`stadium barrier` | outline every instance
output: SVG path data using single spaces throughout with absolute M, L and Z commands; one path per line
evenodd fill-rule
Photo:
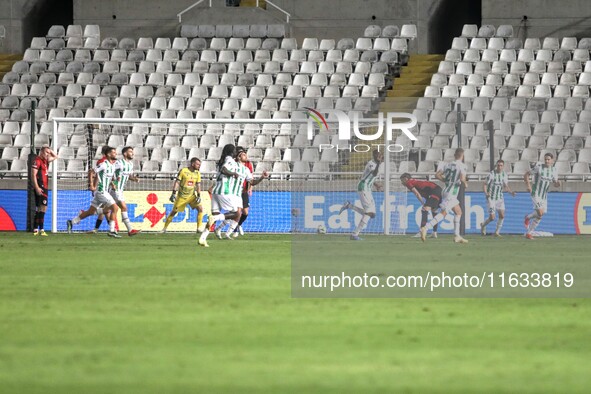
M 355 192 L 307 192 L 303 193 L 283 191 L 254 191 L 251 201 L 251 213 L 244 227 L 247 232 L 281 233 L 300 232 L 316 232 L 320 225 L 325 226 L 328 233 L 347 233 L 353 230 L 354 224 L 359 218 L 351 211 L 337 213 L 345 200 L 355 201 L 359 198 Z M 555 192 L 549 194 L 549 212 L 544 217 L 537 230 L 557 234 L 591 234 L 591 193 Z M 135 228 L 147 231 L 160 231 L 166 215 L 172 208 L 172 203 L 168 202 L 169 191 L 126 191 L 130 219 Z M 26 190 L 0 190 L 0 231 L 26 231 Z M 529 193 L 517 193 L 515 198 L 508 196 L 505 200 L 507 212 L 502 232 L 509 234 L 520 234 L 524 232 L 523 216 L 533 210 Z M 466 197 L 466 233 L 477 234 L 480 230 L 479 226 L 487 214 L 484 193 L 467 192 Z M 392 215 L 397 215 L 402 227 L 410 234 L 417 232 L 420 221 L 420 205 L 416 199 L 408 198 L 406 204 L 398 206 L 395 193 L 392 199 Z M 76 204 L 87 191 L 67 190 L 61 192 L 67 207 L 57 219 L 59 232 L 65 230 L 65 221 L 76 215 L 81 207 Z M 169 228 L 170 232 L 176 231 L 187 232 L 196 230 L 196 212 L 187 210 L 177 216 Z M 370 222 L 366 232 L 383 233 L 383 195 L 376 192 L 375 197 L 378 208 L 377 218 Z M 453 223 L 449 217 L 440 224 L 440 233 L 452 233 Z M 95 217 L 89 217 L 76 228 L 81 231 L 91 230 Z M 47 223 L 51 218 L 51 205 L 48 214 Z M 488 226 L 490 231 L 494 230 L 494 222 Z M 206 211 L 209 200 L 205 197 Z M 299 205 L 293 206 L 292 201 L 297 201 Z M 271 206 L 271 210 L 264 208 Z

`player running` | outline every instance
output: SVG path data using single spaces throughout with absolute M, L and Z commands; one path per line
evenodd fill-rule
M 508 182 L 508 176 L 504 170 L 504 160 L 497 160 L 495 169 L 490 172 L 484 185 L 483 188 L 487 201 L 489 216 L 480 226 L 482 235 L 486 235 L 486 226 L 495 220 L 495 214 L 498 210 L 498 220 L 494 235 L 499 237 L 504 220 L 505 214 L 504 191 L 509 192 L 515 198 L 515 193 L 510 188 Z
M 115 238 L 122 237 L 115 231 L 115 221 L 118 207 L 113 198 L 108 191 L 115 173 L 116 150 L 112 147 L 108 147 L 104 149 L 106 160 L 97 162 L 97 165 L 92 172 L 90 179 L 90 184 L 89 189 L 93 192 L 94 196 L 90 206 L 88 210 L 82 211 L 79 215 L 72 219 L 67 221 L 67 230 L 71 234 L 73 225 L 79 224 L 81 220 L 96 213 L 102 207 L 106 207 L 101 210 L 106 214 L 109 221 L 109 230 L 108 235 Z
M 427 231 L 443 220 L 451 209 L 454 213 L 454 243 L 467 243 L 469 241 L 460 236 L 460 223 L 462 212 L 458 199 L 461 184 L 467 188 L 466 174 L 467 170 L 465 164 L 463 163 L 464 151 L 462 148 L 457 148 L 454 154 L 455 161 L 448 163 L 443 163 L 436 173 L 436 178 L 445 183 L 442 195 L 443 199 L 440 205 L 441 210 L 427 225 L 420 228 L 421 241 L 425 242 Z
M 122 153 L 123 158 L 116 161 L 114 166 L 115 170 L 112 186 L 110 193 L 120 209 L 122 220 L 128 231 L 128 236 L 134 236 L 141 232 L 141 230 L 134 230 L 128 216 L 128 210 L 124 196 L 124 189 L 128 180 L 135 182 L 139 182 L 140 181 L 138 177 L 133 175 L 133 163 L 134 151 L 132 147 L 127 146 L 123 148 Z
M 359 235 L 366 227 L 370 219 L 376 218 L 376 210 L 375 203 L 372 192 L 373 186 L 378 190 L 382 190 L 382 182 L 376 182 L 376 178 L 384 172 L 384 154 L 375 149 L 372 153 L 373 158 L 366 164 L 364 171 L 358 183 L 357 191 L 362 205 L 362 209 L 347 200 L 340 209 L 339 214 L 346 210 L 351 209 L 363 216 L 351 235 L 350 239 L 355 241 L 362 240 Z
M 48 236 L 44 230 L 44 220 L 48 202 L 48 164 L 59 157 L 47 146 L 45 146 L 40 149 L 39 155 L 35 159 L 32 166 L 32 180 L 35 193 L 35 202 L 36 210 L 34 220 L 34 228 L 33 235 Z
M 212 191 L 211 215 L 209 215 L 208 224 L 206 228 L 202 233 L 198 242 L 200 246 L 208 247 L 207 238 L 213 225 L 219 220 L 223 221 L 227 219 L 236 220 L 238 217 L 238 208 L 241 203 L 235 193 L 232 193 L 233 187 L 240 175 L 238 172 L 238 165 L 234 159 L 236 152 L 236 147 L 232 144 L 228 144 L 223 147 L 221 157 L 217 164 L 218 172 L 215 185 Z M 223 211 L 227 213 L 220 213 Z
M 530 170 L 524 174 L 524 181 L 528 192 L 530 192 L 534 208 L 534 211 L 525 217 L 524 224 L 527 230 L 525 236 L 529 239 L 534 239 L 533 232 L 539 224 L 543 216 L 547 211 L 547 194 L 551 183 L 556 187 L 560 187 L 561 183 L 558 179 L 556 168 L 553 166 L 554 160 L 554 155 L 547 152 L 544 156 L 544 163 L 538 163 Z M 533 186 L 530 181 L 530 175 L 533 175 Z
M 201 163 L 200 159 L 194 157 L 190 159 L 190 165 L 180 170 L 173 184 L 172 193 L 169 200 L 174 203 L 173 209 L 166 218 L 164 226 L 161 233 L 166 233 L 167 228 L 172 221 L 175 215 L 180 211 L 184 211 L 187 205 L 198 211 L 197 228 L 198 230 L 204 215 L 200 197 L 201 187 L 201 175 L 199 171 Z M 177 189 L 178 191 L 178 199 L 177 196 Z
M 236 147 L 236 171 L 240 177 L 231 180 L 230 189 L 237 206 L 236 218 L 242 218 L 245 191 L 251 186 L 255 186 L 268 177 L 268 172 L 264 171 L 260 178 L 254 179 L 251 169 L 244 164 L 247 160 L 246 148 L 240 147 Z M 238 221 L 231 219 L 226 219 L 223 224 L 217 227 L 215 231 L 217 238 L 222 239 L 221 231 L 225 224 L 229 224 L 230 225 L 224 236 L 225 239 L 231 239 L 231 236 L 239 225 Z
M 422 214 L 420 227 L 424 227 L 428 220 L 429 213 L 430 211 L 434 218 L 442 199 L 442 190 L 440 186 L 432 182 L 413 179 L 409 173 L 405 173 L 400 176 L 401 183 L 410 190 L 415 195 L 422 205 Z M 437 223 L 433 227 L 432 237 L 437 239 Z

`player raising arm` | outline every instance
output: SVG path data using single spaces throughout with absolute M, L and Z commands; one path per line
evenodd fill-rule
M 486 226 L 490 223 L 495 220 L 495 214 L 498 210 L 498 219 L 495 232 L 495 236 L 500 236 L 500 231 L 502 227 L 505 215 L 504 191 L 508 192 L 515 198 L 515 193 L 510 188 L 508 182 L 508 177 L 504 169 L 504 160 L 498 160 L 495 169 L 490 172 L 484 185 L 483 188 L 487 201 L 489 216 L 487 220 L 480 225 L 482 235 L 486 235 Z
M 116 161 L 114 166 L 115 170 L 110 193 L 121 211 L 122 220 L 128 231 L 128 236 L 133 236 L 139 233 L 140 231 L 133 229 L 128 216 L 128 211 L 124 197 L 124 189 L 128 180 L 139 182 L 139 178 L 133 175 L 133 163 L 134 151 L 132 147 L 127 146 L 123 148 L 122 152 L 123 158 Z
M 89 189 L 93 192 L 94 196 L 90 206 L 87 211 L 82 211 L 79 215 L 72 219 L 67 221 L 67 229 L 71 234 L 73 225 L 77 225 L 83 219 L 94 214 L 103 206 L 102 212 L 108 217 L 110 229 L 108 235 L 115 238 L 120 238 L 115 229 L 115 221 L 118 207 L 113 198 L 108 191 L 112 181 L 115 172 L 116 150 L 112 146 L 104 149 L 106 160 L 98 162 L 92 173 L 90 181 L 90 185 Z
M 169 200 L 174 203 L 173 209 L 166 218 L 164 226 L 161 232 L 166 234 L 167 228 L 172 221 L 175 215 L 180 211 L 184 211 L 187 205 L 198 211 L 197 227 L 198 229 L 203 219 L 203 209 L 201 203 L 201 175 L 199 171 L 201 163 L 200 159 L 195 157 L 191 158 L 189 167 L 180 170 L 173 184 L 172 192 Z
M 462 212 L 459 202 L 458 197 L 460 186 L 467 187 L 466 174 L 467 170 L 465 164 L 463 163 L 464 151 L 462 148 L 457 148 L 454 154 L 454 161 L 449 163 L 444 163 L 438 170 L 436 174 L 436 178 L 445 183 L 442 195 L 443 199 L 440 205 L 441 211 L 425 226 L 420 228 L 421 239 L 425 242 L 427 231 L 443 220 L 451 209 L 454 213 L 454 243 L 467 243 L 469 242 L 460 235 L 460 223 Z
M 34 221 L 34 235 L 48 236 L 47 235 L 44 230 L 44 219 L 47 208 L 48 198 L 48 164 L 59 157 L 47 146 L 41 147 L 41 149 L 32 166 L 32 180 L 35 193 L 35 201 L 36 209 Z
M 527 189 L 530 193 L 533 204 L 534 211 L 527 215 L 524 220 L 524 224 L 527 230 L 525 236 L 529 239 L 533 239 L 533 232 L 540 222 L 543 216 L 547 211 L 547 194 L 551 183 L 556 187 L 560 187 L 561 183 L 558 179 L 556 168 L 553 166 L 554 160 L 554 155 L 548 152 L 544 156 L 544 163 L 538 163 L 530 170 L 524 174 L 524 181 Z M 530 176 L 533 176 L 533 186 L 531 183 Z

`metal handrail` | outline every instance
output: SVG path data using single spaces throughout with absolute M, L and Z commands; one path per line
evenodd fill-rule
M 200 0 L 198 1 L 177 14 L 178 20 L 179 18 L 179 23 L 182 23 L 182 15 L 198 5 L 205 1 L 206 0 Z M 209 0 L 209 6 L 211 9 L 212 5 L 212 0 Z
M 286 23 L 290 23 L 289 22 L 291 15 L 291 14 L 286 11 L 278 6 L 272 2 L 268 0 L 266 2 L 266 4 L 268 4 L 275 8 L 281 12 L 286 15 Z M 256 6 L 259 7 L 259 0 L 256 1 Z

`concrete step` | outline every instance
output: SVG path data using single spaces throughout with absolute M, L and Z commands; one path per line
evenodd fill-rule
M 419 73 L 426 74 L 432 74 L 437 72 L 439 66 L 439 62 L 437 64 L 426 66 L 413 67 L 407 66 L 401 68 L 401 75 L 410 74 L 415 74 Z

